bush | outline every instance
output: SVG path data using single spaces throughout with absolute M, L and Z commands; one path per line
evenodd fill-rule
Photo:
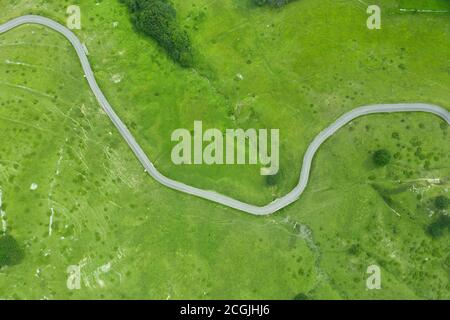
M 360 252 L 360 245 L 358 244 L 353 244 L 353 246 L 352 244 L 348 250 L 348 253 L 351 255 L 358 255 Z
M 373 160 L 376 165 L 381 167 L 385 166 L 389 163 L 391 159 L 391 155 L 390 152 L 384 149 L 380 149 L 382 150 L 377 150 L 373 155 Z
M 23 257 L 23 253 L 18 243 L 12 236 L 8 235 L 0 235 L 0 268 L 5 266 L 9 266 L 19 264 Z
M 444 235 L 447 230 L 447 233 L 450 229 L 450 217 L 448 216 L 441 215 L 436 221 L 430 224 L 427 228 L 427 232 L 430 236 L 434 238 L 438 238 Z
M 259 6 L 262 6 L 267 5 L 273 7 L 281 7 L 294 0 L 253 0 L 253 3 Z
M 450 201 L 446 196 L 442 195 L 437 197 L 436 196 L 434 203 L 437 209 L 443 210 L 447 209 L 450 203 Z
M 312 300 L 309 296 L 303 293 L 301 293 L 297 294 L 294 298 L 294 300 L 298 300 L 302 301 L 307 300 Z
M 176 12 L 172 5 L 166 0 L 122 0 L 129 8 L 132 14 L 132 21 L 137 30 L 153 38 L 168 54 L 174 61 L 185 67 L 192 66 L 193 58 L 190 40 L 188 34 L 178 26 L 176 16 Z
M 271 187 L 274 186 L 278 185 L 279 182 L 281 177 L 281 172 L 280 170 L 277 174 L 273 175 L 269 175 L 265 176 L 265 180 L 267 185 Z

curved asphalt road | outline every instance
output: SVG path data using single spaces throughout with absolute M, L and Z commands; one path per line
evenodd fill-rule
M 364 115 L 379 113 L 404 112 L 425 112 L 434 114 L 442 118 L 450 125 L 450 112 L 438 106 L 418 103 L 414 104 L 396 104 L 374 105 L 357 108 L 345 114 L 324 130 L 311 142 L 305 154 L 298 184 L 293 190 L 286 195 L 265 206 L 259 207 L 210 191 L 199 189 L 176 181 L 163 176 L 154 166 L 128 129 L 113 110 L 97 84 L 89 62 L 81 42 L 69 29 L 50 19 L 39 16 L 27 15 L 12 20 L 0 26 L 0 34 L 24 24 L 39 24 L 50 28 L 60 33 L 68 39 L 75 49 L 79 58 L 87 80 L 98 101 L 147 172 L 160 183 L 170 188 L 215 202 L 229 207 L 255 215 L 269 215 L 283 208 L 296 201 L 304 191 L 307 185 L 313 158 L 319 147 L 338 130 L 354 119 Z

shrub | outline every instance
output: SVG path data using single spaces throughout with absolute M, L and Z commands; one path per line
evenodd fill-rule
M 9 266 L 19 264 L 23 257 L 23 253 L 18 243 L 12 236 L 8 235 L 0 235 L 0 268 L 5 266 Z
M 279 183 L 281 176 L 281 172 L 280 170 L 277 174 L 273 175 L 269 175 L 265 176 L 265 180 L 267 185 L 270 186 L 275 186 Z
M 442 195 L 435 198 L 434 203 L 437 209 L 443 210 L 447 209 L 450 203 L 450 201 L 446 196 Z
M 353 244 L 353 246 L 352 244 L 348 250 L 348 253 L 351 255 L 358 255 L 360 252 L 360 248 L 359 244 Z
M 281 7 L 294 0 L 253 0 L 253 3 L 259 6 L 262 6 L 267 5 L 273 7 Z
M 445 232 L 450 230 L 450 217 L 448 216 L 441 215 L 436 221 L 430 224 L 427 228 L 427 233 L 433 238 L 438 238 L 444 235 Z
M 385 166 L 389 163 L 391 159 L 391 155 L 390 152 L 384 149 L 379 149 L 381 150 L 377 150 L 373 155 L 373 160 L 376 165 L 381 167 Z

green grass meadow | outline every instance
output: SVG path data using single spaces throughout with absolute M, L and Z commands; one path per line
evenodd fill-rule
M 0 267 L 0 299 L 292 299 L 300 293 L 311 299 L 450 299 L 450 245 L 448 232 L 433 238 L 427 232 L 427 226 L 449 211 L 434 209 L 433 198 L 450 193 L 450 141 L 448 124 L 429 114 L 372 115 L 353 121 L 325 143 L 316 155 L 308 188 L 297 202 L 271 216 L 257 217 L 165 188 L 148 176 L 94 98 L 85 79 L 75 51 L 63 37 L 44 27 L 25 25 L 0 35 L 0 188 L 7 233 L 15 238 L 23 254 L 16 264 Z M 38 14 L 66 23 L 66 7 L 75 3 L 81 7 L 82 29 L 74 31 L 89 50 L 89 58 L 97 80 L 106 97 L 160 171 L 171 178 L 261 206 L 290 191 L 297 183 L 305 150 L 314 137 L 340 115 L 358 106 L 381 103 L 418 102 L 436 104 L 450 110 L 450 2 L 442 0 L 416 1 L 377 0 L 382 10 L 382 30 L 368 30 L 366 7 L 358 1 L 298 0 L 278 9 L 251 6 L 251 0 L 173 0 L 181 26 L 188 31 L 194 50 L 195 66 L 186 69 L 175 64 L 155 42 L 134 31 L 127 8 L 117 0 L 89 1 L 46 1 L 0 0 L 0 24 L 24 14 Z M 175 166 L 171 161 L 171 132 L 178 128 L 193 129 L 194 120 L 202 120 L 205 128 L 280 128 L 280 176 L 276 185 L 269 187 L 256 166 Z M 366 289 L 366 268 L 374 263 L 382 269 L 382 290 Z M 390 165 L 379 169 L 371 161 L 372 152 L 383 147 L 394 155 Z M 81 268 L 82 281 L 80 290 L 67 289 L 67 267 L 75 265 Z M 399 10 L 403 8 L 445 11 L 425 13 Z

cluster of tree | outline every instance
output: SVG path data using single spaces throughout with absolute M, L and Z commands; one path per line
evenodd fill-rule
M 252 0 L 254 4 L 258 5 L 259 6 L 263 6 L 265 5 L 273 7 L 281 7 L 293 1 L 294 0 Z
M 137 30 L 151 37 L 162 47 L 163 47 L 171 58 L 182 66 L 187 67 L 191 66 L 193 62 L 193 57 L 191 43 L 187 32 L 180 27 L 177 21 L 176 15 L 176 11 L 172 5 L 168 0 L 120 0 L 128 6 L 131 12 L 133 23 Z

